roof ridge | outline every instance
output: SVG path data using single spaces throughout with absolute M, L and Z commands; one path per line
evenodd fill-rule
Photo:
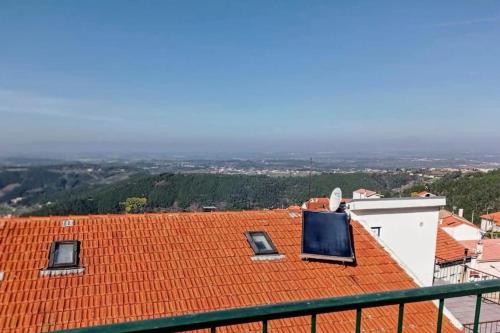
M 109 213 L 93 214 L 71 215 L 58 215 L 38 216 L 36 215 L 20 216 L 0 217 L 0 221 L 5 220 L 45 219 L 64 218 L 83 218 L 106 217 L 110 217 L 119 216 L 123 217 L 134 216 L 159 216 L 175 214 L 192 215 L 215 215 L 230 214 L 253 213 L 265 213 L 284 212 L 288 211 L 288 208 L 274 208 L 272 209 L 265 209 L 243 210 L 225 210 L 208 212 L 196 211 L 176 211 L 154 212 L 132 213 Z

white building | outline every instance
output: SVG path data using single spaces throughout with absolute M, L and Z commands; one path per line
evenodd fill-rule
M 446 197 L 429 197 L 427 198 L 407 198 L 355 199 L 346 205 L 352 218 L 360 222 L 377 236 L 381 244 L 388 250 L 415 276 L 422 286 L 432 286 L 433 279 L 439 211 L 446 203 Z
M 360 189 L 353 191 L 353 199 L 378 199 L 382 197 L 383 196 L 377 193 L 377 192 L 361 188 L 362 189 Z
M 500 212 L 495 212 L 497 213 L 493 213 L 482 215 L 481 218 L 481 229 L 485 232 L 492 232 L 490 231 L 496 232 L 500 232 Z
M 439 215 L 440 215 L 439 223 L 440 227 L 456 240 L 458 241 L 471 240 L 479 240 L 483 237 L 483 233 L 480 228 L 467 220 L 461 216 L 453 214 L 446 210 L 441 210 Z

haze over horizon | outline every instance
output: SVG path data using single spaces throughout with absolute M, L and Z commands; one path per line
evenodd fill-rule
M 348 2 L 344 3 L 283 1 L 272 2 L 198 1 L 166 2 L 96 1 L 74 2 L 24 1 L 1 1 L 0 6 L 0 135 L 0 155 L 25 155 L 97 153 L 142 153 L 180 152 L 193 153 L 264 152 L 374 152 L 467 152 L 500 153 L 500 1 L 471 2 L 459 1 L 404 3 L 384 2 Z

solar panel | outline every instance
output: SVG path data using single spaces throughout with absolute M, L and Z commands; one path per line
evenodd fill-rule
M 311 211 L 303 211 L 302 232 L 302 250 L 301 257 L 306 258 L 352 262 L 354 261 L 354 253 L 352 248 L 352 244 L 349 221 L 346 213 Z

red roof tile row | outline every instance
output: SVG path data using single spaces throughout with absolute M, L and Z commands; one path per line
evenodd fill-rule
M 38 332 L 152 318 L 254 305 L 293 301 L 416 287 L 413 281 L 360 224 L 352 222 L 357 263 L 352 265 L 300 260 L 301 228 L 301 215 L 284 210 L 267 211 L 123 215 L 81 216 L 69 217 L 75 221 L 75 226 L 63 227 L 61 221 L 67 217 L 33 218 L 15 218 L 0 220 L 4 226 L 0 231 L 0 271 L 5 273 L 0 285 L 0 332 Z M 49 250 L 52 240 L 81 240 L 81 264 L 85 269 L 84 273 L 64 276 L 41 276 L 39 271 L 47 266 Z M 429 302 L 406 305 L 404 322 L 405 332 L 435 332 L 437 314 L 436 307 Z M 268 233 L 284 259 L 267 261 L 252 261 L 253 253 L 243 233 L 251 230 L 262 230 Z M 396 331 L 397 307 L 370 308 L 363 312 L 363 332 Z M 345 332 L 354 330 L 355 316 L 352 311 L 318 316 L 318 332 Z M 272 332 L 307 332 L 309 328 L 309 317 L 270 321 L 269 326 Z M 226 327 L 220 331 L 247 332 L 260 330 L 260 323 Z M 447 320 L 443 332 L 458 332 Z

